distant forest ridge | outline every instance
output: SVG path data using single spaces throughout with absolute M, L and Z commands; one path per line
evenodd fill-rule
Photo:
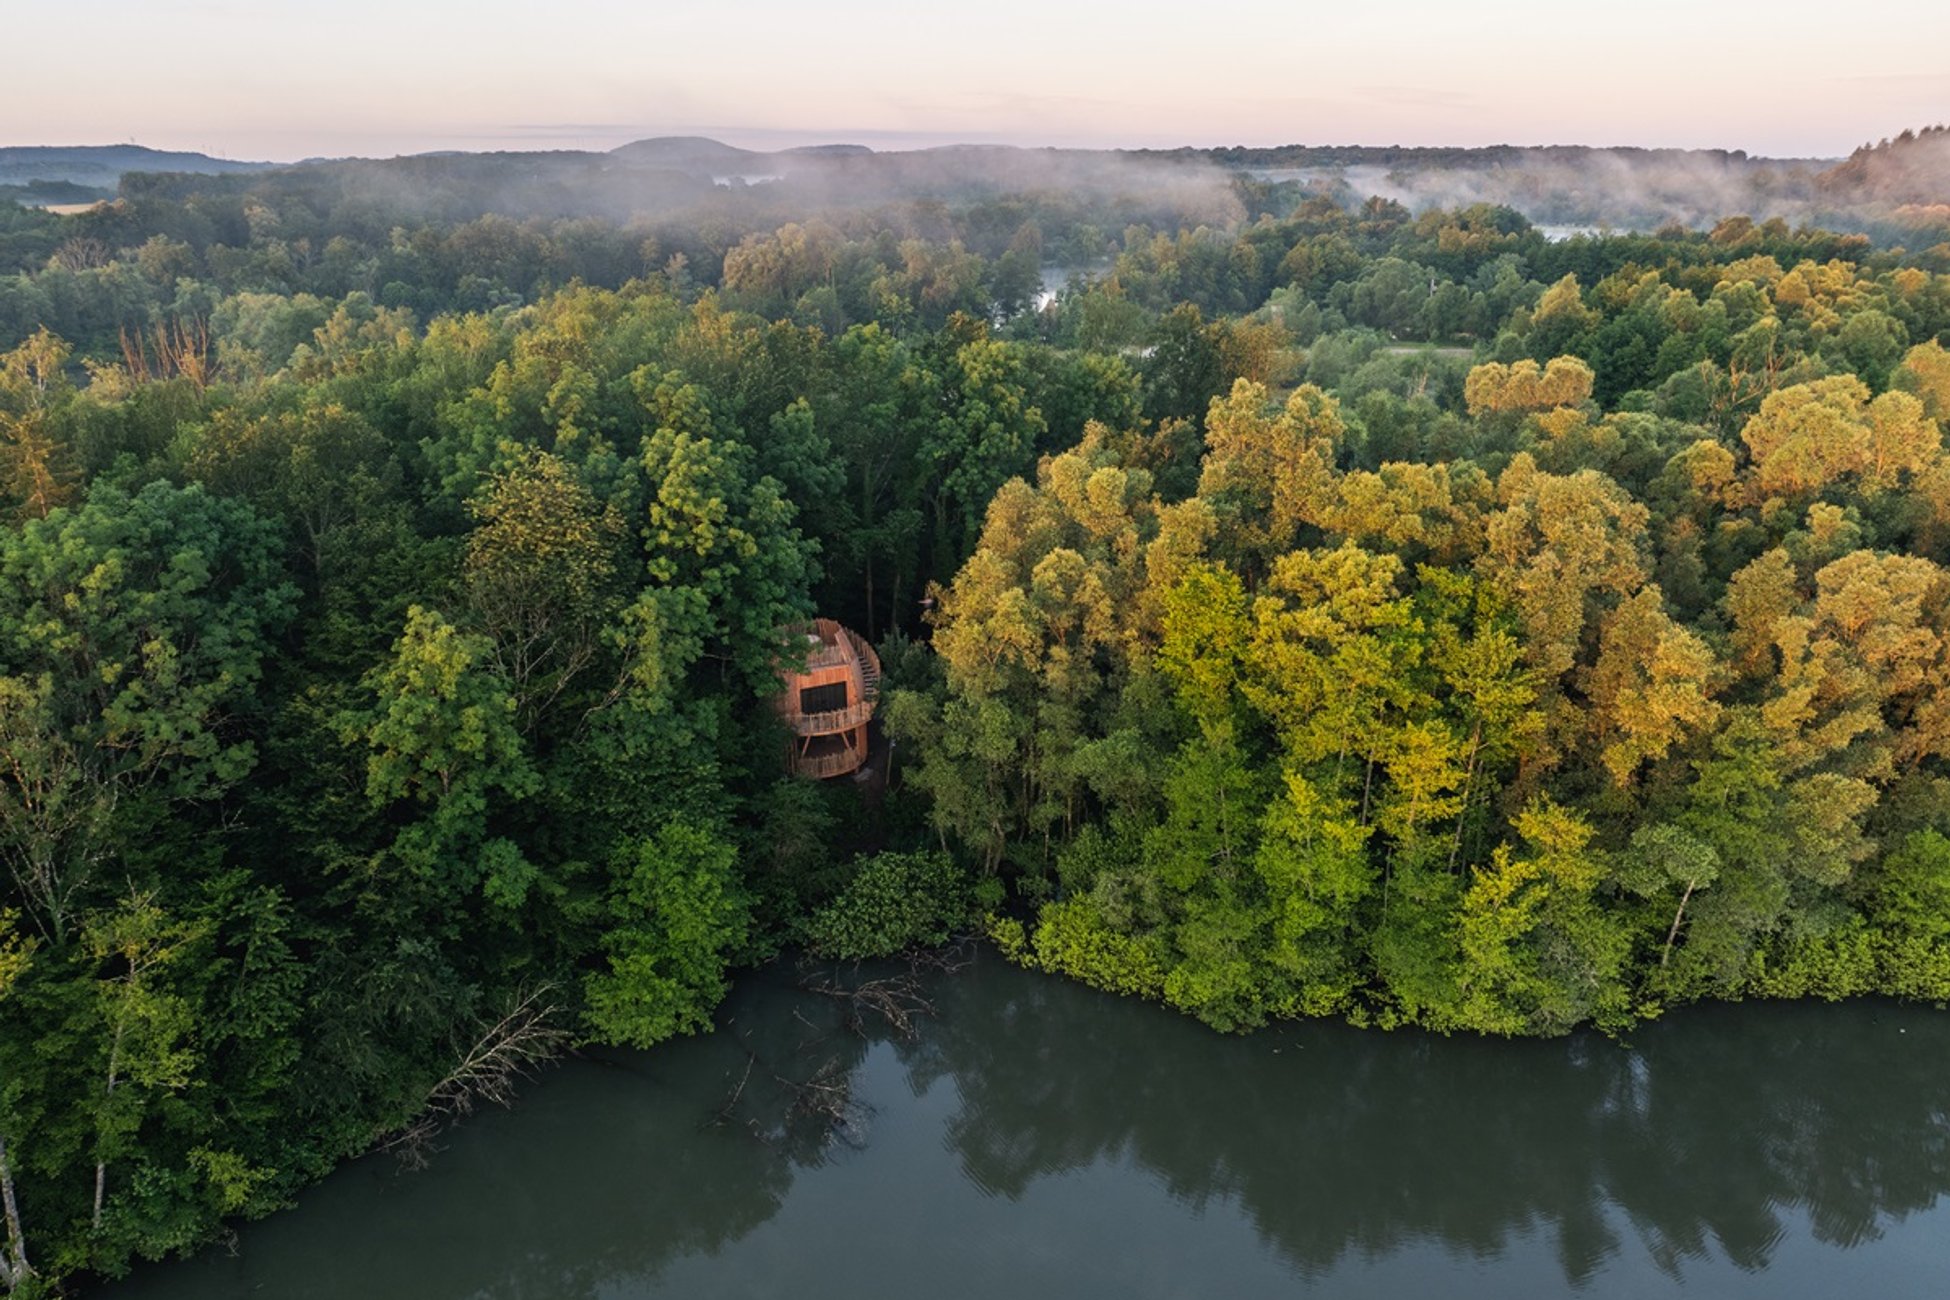
M 1950 200 L 1950 126 L 1939 125 L 1917 132 L 1905 131 L 1894 139 L 1857 149 L 1848 160 L 1822 174 L 1818 183 L 1833 191 L 1900 204 L 1943 204 Z
M 218 174 L 268 170 L 278 164 L 221 159 L 197 152 L 160 150 L 132 144 L 93 146 L 0 146 L 0 185 L 26 185 L 38 181 L 113 188 L 125 173 L 137 171 Z
M 376 202 L 421 204 L 448 220 L 486 212 L 539 218 L 664 216 L 714 203 L 725 190 L 776 190 L 780 207 L 849 209 L 891 202 L 1044 191 L 1128 194 L 1189 223 L 1224 224 L 1238 214 L 1229 189 L 1237 182 L 1291 187 L 1296 193 L 1324 193 L 1352 206 L 1376 196 L 1419 210 L 1487 202 L 1514 208 L 1536 223 L 1648 230 L 1671 222 L 1700 228 L 1737 213 L 1854 228 L 1911 214 L 1924 225 L 1950 201 L 1950 133 L 1937 126 L 1861 147 L 1847 160 L 1757 157 L 1739 150 L 1572 146 L 1411 147 L 1298 145 L 1159 150 L 1070 150 L 971 144 L 885 152 L 850 143 L 756 152 L 702 137 L 660 137 L 628 143 L 609 151 L 438 152 L 384 159 L 315 159 L 288 165 L 237 161 L 133 146 L 0 148 L 0 197 L 35 207 L 113 198 L 184 200 L 196 194 L 255 192 L 293 196 L 318 188 L 367 190 Z

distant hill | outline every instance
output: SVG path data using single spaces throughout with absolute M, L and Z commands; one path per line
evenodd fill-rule
M 1938 205 L 1950 203 L 1950 126 L 1941 125 L 1917 131 L 1906 130 L 1892 139 L 1858 148 L 1847 160 L 1818 176 L 1817 184 L 1830 200 L 1905 205 Z
M 994 147 L 880 152 L 853 145 L 762 153 L 698 137 L 640 140 L 608 152 L 431 153 L 399 158 L 319 161 L 220 175 L 147 171 L 127 173 L 117 193 L 134 202 L 254 194 L 277 207 L 296 202 L 324 214 L 347 202 L 390 221 L 409 219 L 464 221 L 488 213 L 517 218 L 667 219 L 685 212 L 750 222 L 762 230 L 805 217 L 923 199 L 958 203 L 1007 194 L 1039 193 L 1054 202 L 1109 203 L 1113 226 L 1146 221 L 1224 224 L 1241 213 L 1226 172 L 1193 155 L 1141 159 L 1127 153 Z
M 184 174 L 219 175 L 265 170 L 273 164 L 219 159 L 201 153 L 157 150 L 135 145 L 111 145 L 103 146 L 26 146 L 0 147 L 0 186 L 27 186 L 33 182 L 64 183 L 113 192 L 124 174 L 131 172 L 163 172 Z
M 602 217 L 614 220 L 667 213 L 700 203 L 723 191 L 713 184 L 709 169 L 681 169 L 584 151 L 528 151 L 492 153 L 429 153 L 385 159 L 345 159 L 310 162 L 237 174 L 131 173 L 120 187 L 124 198 L 183 201 L 197 195 L 226 196 L 258 195 L 278 205 L 297 202 L 324 214 L 345 202 L 394 220 L 405 216 L 458 223 L 489 213 L 518 218 Z
M 697 169 L 719 171 L 729 168 L 744 168 L 755 162 L 769 161 L 773 156 L 732 146 L 704 137 L 659 137 L 636 141 L 610 150 L 612 156 L 637 165 L 652 166 L 688 171 Z

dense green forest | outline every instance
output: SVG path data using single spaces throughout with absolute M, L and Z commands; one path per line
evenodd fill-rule
M 380 185 L 358 170 L 125 180 L 121 202 L 73 217 L 0 207 L 0 1089 L 1 1281 L 23 1296 L 211 1240 L 227 1217 L 264 1214 L 345 1157 L 414 1135 L 575 1043 L 642 1045 L 705 1028 L 732 972 L 800 947 L 848 960 L 984 929 L 1014 960 L 1169 1004 L 1228 1031 L 1299 1014 L 1505 1035 L 1614 1030 L 1699 998 L 1950 994 L 1950 229 L 1921 217 L 1908 244 L 1763 220 L 1554 241 L 1509 207 L 1423 211 L 1242 176 L 1142 194 L 1103 184 L 781 208 L 767 186 L 707 186 L 680 215 L 509 218 L 468 187 L 428 191 L 431 163 Z M 796 621 L 835 616 L 880 644 L 890 784 L 792 782 L 771 700 Z

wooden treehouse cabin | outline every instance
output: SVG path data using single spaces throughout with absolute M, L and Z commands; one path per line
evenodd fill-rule
M 830 619 L 821 618 L 794 630 L 805 637 L 806 655 L 803 670 L 783 670 L 779 709 L 792 737 L 789 764 L 794 775 L 821 779 L 855 773 L 868 761 L 869 725 L 877 699 L 881 668 L 875 651 L 864 639 Z

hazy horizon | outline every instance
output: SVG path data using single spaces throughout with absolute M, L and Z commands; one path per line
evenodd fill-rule
M 1736 149 L 1771 157 L 1840 157 L 1860 144 L 1950 117 L 1950 79 L 1937 57 L 1950 43 L 1950 7 L 1919 15 L 1912 4 L 1865 0 L 1850 11 L 1852 24 L 1886 39 L 1824 42 L 1834 11 L 1806 0 L 1710 5 L 1648 0 L 1629 15 L 1565 11 L 1542 0 L 1503 0 L 1469 7 L 1403 0 L 1381 12 L 1274 5 L 1270 0 L 1222 0 L 1162 18 L 1096 0 L 1061 8 L 995 0 L 979 15 L 917 12 L 887 0 L 859 0 L 817 11 L 781 0 L 749 0 L 734 19 L 690 2 L 648 11 L 609 0 L 563 0 L 546 11 L 514 0 L 432 0 L 416 5 L 345 0 L 326 23 L 290 0 L 161 8 L 125 0 L 100 0 L 84 66 L 25 60 L 0 87 L 0 119 L 13 144 L 133 143 L 259 161 L 506 149 L 604 149 L 649 136 L 700 135 L 759 150 L 833 141 L 899 149 L 961 143 L 1092 148 L 1307 144 L 1463 146 L 1552 144 Z M 58 49 L 73 41 L 73 17 L 42 8 L 9 19 L 20 49 Z M 1755 30 L 1806 34 L 1753 56 Z
M 157 143 L 155 139 L 0 139 L 0 148 L 87 148 L 140 147 L 165 152 L 199 154 L 224 161 L 284 165 L 343 159 L 381 159 L 465 152 L 603 152 L 644 140 L 699 138 L 760 154 L 805 148 L 863 146 L 882 153 L 963 147 L 1076 150 L 1147 150 L 1304 147 L 1388 147 L 1435 148 L 1544 147 L 1633 148 L 1692 150 L 1742 150 L 1739 144 L 1663 144 L 1629 140 L 1509 139 L 1470 144 L 1410 138 L 1365 140 L 1285 138 L 1278 139 L 1122 142 L 1023 142 L 1004 139 L 871 131 L 787 132 L 757 128 L 696 126 L 661 129 L 647 125 L 639 129 L 611 128 L 618 134 L 581 137 L 583 143 L 540 142 L 523 136 L 468 138 L 418 148 L 299 152 L 280 156 L 222 151 L 189 143 Z M 1855 146 L 1824 153 L 1772 153 L 1745 149 L 1752 157 L 1830 161 L 1846 157 Z M 1905 128 L 1936 123 L 1904 123 L 1855 143 L 1872 144 Z

